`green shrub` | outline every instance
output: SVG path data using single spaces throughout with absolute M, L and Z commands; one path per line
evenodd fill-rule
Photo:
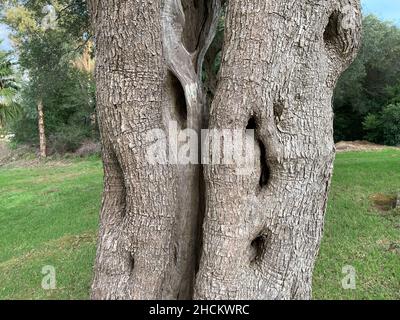
M 10 132 L 14 133 L 13 141 L 18 144 L 25 144 L 34 146 L 39 144 L 38 130 L 37 123 L 37 119 L 29 114 L 23 111 L 22 115 L 10 124 Z
M 48 140 L 48 150 L 50 154 L 58 153 L 59 154 L 64 154 L 70 152 L 74 152 L 81 146 L 82 142 L 90 136 L 88 130 L 79 126 L 72 126 L 64 125 L 59 127 L 57 131 L 51 134 Z
M 381 118 L 382 118 L 383 133 L 384 139 L 384 143 L 388 145 L 396 146 L 400 146 L 400 103 L 392 104 L 384 108 Z
M 378 143 L 383 143 L 383 126 L 381 116 L 378 114 L 368 114 L 365 118 L 363 123 L 363 127 L 366 133 L 365 138 L 367 140 L 371 142 Z

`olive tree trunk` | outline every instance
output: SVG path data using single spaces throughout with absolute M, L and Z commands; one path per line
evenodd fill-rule
M 96 36 L 97 110 L 103 148 L 104 186 L 98 246 L 91 297 L 99 299 L 310 299 L 312 273 L 321 238 L 334 156 L 332 96 L 337 79 L 354 58 L 359 45 L 360 31 L 360 0 L 228 0 L 221 67 L 214 100 L 210 111 L 205 108 L 206 101 L 201 78 L 202 63 L 215 31 L 220 5 L 216 0 L 111 1 L 91 0 L 89 4 Z M 146 134 L 153 129 L 161 130 L 170 149 L 177 149 L 168 132 L 171 121 L 178 122 L 178 129 L 190 128 L 198 131 L 207 125 L 212 129 L 255 129 L 256 165 L 248 174 L 237 174 L 237 165 L 204 166 L 205 189 L 202 184 L 201 165 L 152 164 L 145 158 L 151 141 L 146 140 Z
M 104 189 L 100 221 L 100 231 L 91 297 L 95 299 L 188 299 L 192 297 L 198 253 L 198 235 L 200 216 L 200 165 L 179 165 L 174 161 L 163 164 L 151 164 L 146 157 L 151 141 L 147 141 L 148 131 L 159 130 L 165 135 L 169 153 L 170 158 L 176 158 L 178 147 L 169 133 L 169 126 L 173 120 L 177 125 L 176 131 L 188 128 L 198 131 L 202 128 L 204 115 L 204 96 L 201 83 L 201 66 L 206 51 L 213 37 L 218 19 L 219 5 L 216 1 L 177 0 L 151 1 L 128 0 L 124 1 L 89 1 L 96 38 L 96 57 L 97 109 L 103 149 L 102 154 L 104 165 Z
M 244 129 L 249 126 L 255 129 L 259 161 L 250 175 L 239 175 L 235 173 L 236 166 L 209 166 L 205 167 L 207 187 L 206 201 L 207 209 L 204 227 L 204 243 L 196 288 L 196 298 L 217 299 L 307 299 L 311 297 L 311 283 L 314 264 L 321 238 L 334 157 L 332 95 L 338 77 L 353 59 L 359 46 L 360 12 L 358 1 L 301 1 L 297 0 L 253 1 L 229 0 L 225 29 L 225 39 L 218 89 L 213 103 L 209 127 L 215 129 L 227 128 Z

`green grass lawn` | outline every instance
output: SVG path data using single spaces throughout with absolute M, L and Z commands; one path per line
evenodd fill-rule
M 87 299 L 88 295 L 95 252 L 95 244 L 102 185 L 102 172 L 101 163 L 97 158 L 82 160 L 72 160 L 68 163 L 48 163 L 38 167 L 0 169 L 0 299 Z M 386 150 L 375 152 L 342 153 L 338 155 L 327 214 L 324 238 L 314 277 L 314 298 L 319 299 L 400 299 L 400 224 L 399 211 L 380 212 L 373 207 L 369 196 L 378 193 L 390 194 L 400 191 L 400 150 Z M 42 268 L 48 265 L 55 266 L 57 283 L 55 290 L 44 290 L 41 286 L 43 275 Z M 350 265 L 356 269 L 356 290 L 346 290 L 342 288 L 342 267 Z
M 68 164 L 49 164 L 38 167 L 30 168 L 0 169 L 0 299 L 87 299 L 91 278 L 91 270 L 95 253 L 95 244 L 102 185 L 102 171 L 101 162 L 97 159 L 74 161 Z M 56 269 L 57 290 L 43 290 L 41 286 L 42 276 L 42 266 L 51 265 Z
M 375 209 L 369 198 L 376 193 L 393 194 L 400 192 L 400 150 L 389 150 L 370 152 L 353 152 L 337 154 L 337 157 L 326 218 L 326 225 L 322 245 L 314 276 L 314 298 L 319 299 L 400 299 L 400 210 L 381 212 Z M 347 265 L 354 267 L 356 272 L 356 290 L 344 290 L 341 285 L 341 281 L 345 275 L 341 269 Z

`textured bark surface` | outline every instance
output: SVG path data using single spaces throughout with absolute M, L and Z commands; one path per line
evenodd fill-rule
M 216 0 L 166 0 L 162 1 L 116 0 L 90 0 L 89 4 L 96 37 L 97 110 L 103 148 L 104 185 L 98 246 L 91 297 L 95 299 L 187 299 L 191 298 L 268 299 L 305 299 L 311 297 L 311 276 L 320 241 L 334 154 L 331 99 L 336 80 L 353 59 L 359 44 L 360 14 L 358 0 L 262 0 L 228 0 L 224 47 L 218 85 L 211 112 L 207 110 L 201 76 L 203 61 L 215 31 L 220 5 Z M 170 121 L 176 121 L 179 129 L 190 128 L 197 131 L 206 126 L 210 114 L 210 128 L 221 129 L 255 127 L 258 161 L 250 175 L 237 175 L 235 165 L 206 166 L 204 172 L 206 183 L 205 198 L 201 184 L 201 166 L 187 165 L 151 165 L 145 157 L 150 143 L 145 136 L 152 129 L 160 129 L 167 133 Z M 355 11 L 354 25 L 346 23 L 349 8 Z M 209 53 L 208 68 L 219 49 L 218 43 Z M 202 240 L 199 242 L 204 202 L 206 206 Z M 215 78 L 210 85 L 216 87 Z
M 259 161 L 250 175 L 236 175 L 235 166 L 209 166 L 205 168 L 207 210 L 205 219 L 203 247 L 200 268 L 197 278 L 195 299 L 310 299 L 312 273 L 321 238 L 334 156 L 332 96 L 335 84 L 339 76 L 354 58 L 360 42 L 360 9 L 358 1 L 277 0 L 273 1 L 256 0 L 252 1 L 229 0 L 225 30 L 225 40 L 219 82 L 210 117 L 210 128 L 230 128 L 243 129 L 254 126 L 258 148 Z
M 42 99 L 41 101 L 41 98 L 38 102 L 37 107 L 38 117 L 38 121 L 39 141 L 39 150 L 40 148 L 39 154 L 41 158 L 46 158 L 47 156 L 47 145 L 45 131 L 44 111 Z
M 200 82 L 202 61 L 215 29 L 218 10 L 217 2 L 188 0 L 181 2 L 174 0 L 143 2 L 138 0 L 116 1 L 92 1 L 90 6 L 95 27 L 96 47 L 97 110 L 103 148 L 104 176 L 104 192 L 101 212 L 99 241 L 91 296 L 95 299 L 187 299 L 192 297 L 197 256 L 196 244 L 198 227 L 200 166 L 152 165 L 147 161 L 146 156 L 150 142 L 146 142 L 146 134 L 153 129 L 161 129 L 167 134 L 170 121 L 177 121 L 179 129 L 190 128 L 198 130 L 202 127 L 203 107 L 204 99 Z

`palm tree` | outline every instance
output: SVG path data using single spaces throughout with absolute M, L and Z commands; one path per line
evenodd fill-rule
M 10 59 L 10 55 L 8 52 L 0 51 L 0 127 L 4 127 L 7 122 L 15 118 L 19 113 L 19 106 L 16 102 L 16 95 L 18 91 L 18 86 L 14 75 L 13 64 Z

